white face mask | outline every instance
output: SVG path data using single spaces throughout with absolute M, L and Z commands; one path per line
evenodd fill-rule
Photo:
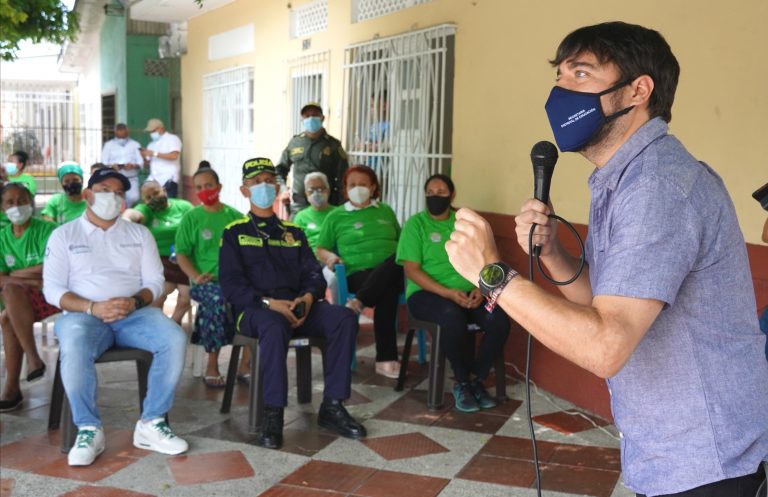
M 310 194 L 308 198 L 310 204 L 318 208 L 325 206 L 328 202 L 329 193 L 315 192 Z
M 90 208 L 95 215 L 101 219 L 109 221 L 114 219 L 119 215 L 122 210 L 123 204 L 123 198 L 112 192 L 93 192 L 94 201 Z
M 161 136 L 159 132 L 155 131 L 154 131 L 150 133 L 150 136 L 153 141 L 157 141 Z
M 17 225 L 22 225 L 26 223 L 33 214 L 33 207 L 29 204 L 8 208 L 5 212 L 8 218 L 12 224 Z
M 348 196 L 351 201 L 356 204 L 363 204 L 369 200 L 371 193 L 368 187 L 361 186 L 357 186 L 348 190 Z

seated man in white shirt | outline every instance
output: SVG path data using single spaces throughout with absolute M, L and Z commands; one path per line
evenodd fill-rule
M 93 172 L 82 195 L 89 205 L 83 216 L 54 230 L 48 241 L 43 272 L 44 296 L 67 313 L 55 322 L 55 331 L 60 344 L 61 376 L 78 432 L 76 441 L 68 456 L 69 466 L 88 466 L 105 448 L 104 432 L 96 403 L 97 379 L 94 361 L 112 346 L 138 348 L 152 352 L 153 359 L 149 372 L 147 395 L 143 404 L 143 411 L 134 431 L 133 442 L 136 447 L 168 454 L 178 454 L 187 451 L 188 443 L 174 434 L 163 418 L 171 408 L 179 379 L 184 366 L 187 337 L 181 328 L 158 309 L 147 305 L 163 292 L 163 269 L 154 239 L 146 227 L 119 218 L 126 190 L 130 188 L 129 180 L 114 170 L 105 168 Z
M 149 132 L 152 140 L 141 153 L 145 160 L 149 161 L 150 167 L 150 174 L 148 179 L 156 181 L 164 188 L 169 198 L 177 198 L 180 167 L 180 155 L 182 147 L 182 143 L 179 137 L 165 130 L 164 124 L 160 119 L 152 118 L 148 122 L 145 132 Z

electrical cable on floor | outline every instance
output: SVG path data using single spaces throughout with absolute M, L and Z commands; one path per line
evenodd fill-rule
M 528 241 L 529 279 L 532 283 L 534 281 L 533 260 L 536 259 L 538 270 L 543 277 L 555 285 L 566 285 L 572 283 L 581 275 L 585 262 L 585 255 L 583 242 L 574 227 L 564 219 L 551 213 L 548 217 L 566 225 L 574 235 L 579 244 L 581 252 L 579 267 L 573 276 L 568 280 L 561 282 L 555 280 L 545 273 L 540 262 L 540 246 L 533 247 L 533 235 L 537 224 L 533 224 L 529 232 Z M 527 407 L 527 412 L 528 422 L 532 445 L 535 470 L 537 496 L 541 497 L 540 469 L 531 409 L 530 384 L 530 369 L 532 345 L 532 336 L 529 332 L 527 340 L 525 375 L 525 396 Z

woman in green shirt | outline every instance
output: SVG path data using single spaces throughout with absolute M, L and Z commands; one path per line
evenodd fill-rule
M 32 195 L 23 183 L 8 183 L 3 189 L 0 198 L 3 210 L 12 224 L 0 230 L 0 279 L 1 295 L 5 308 L 0 317 L 5 355 L 6 381 L 0 399 L 0 413 L 20 408 L 23 398 L 20 387 L 20 378 L 23 356 L 26 355 L 29 371 L 26 380 L 33 381 L 43 376 L 46 368 L 37 350 L 33 333 L 33 323 L 60 311 L 48 304 L 42 295 L 42 265 L 48 238 L 56 227 L 54 223 L 31 217 L 34 212 Z
M 374 328 L 376 343 L 376 373 L 391 378 L 398 378 L 399 368 L 396 340 L 396 325 L 399 296 L 403 288 L 403 269 L 394 261 L 400 227 L 395 215 L 389 206 L 376 200 L 380 193 L 378 179 L 370 167 L 357 165 L 346 170 L 342 182 L 347 202 L 332 211 L 326 218 L 321 230 L 317 248 L 318 259 L 331 270 L 339 263 L 345 263 L 349 290 L 357 294 L 347 302 L 347 306 L 359 313 L 365 307 L 374 306 Z
M 184 215 L 175 238 L 175 247 L 178 264 L 191 281 L 191 296 L 198 304 L 192 343 L 203 345 L 208 355 L 208 360 L 204 380 L 207 387 L 220 388 L 226 385 L 220 373 L 218 362 L 219 352 L 222 346 L 231 343 L 234 332 L 234 324 L 228 316 L 226 304 L 218 279 L 219 255 L 219 246 L 224 228 L 232 222 L 243 217 L 242 213 L 219 201 L 221 186 L 217 173 L 212 168 L 200 168 L 193 174 L 193 182 L 197 196 L 203 204 L 192 209 Z M 242 381 L 248 381 L 248 361 L 244 356 L 238 377 Z
M 36 183 L 34 177 L 23 172 L 27 165 L 29 158 L 28 154 L 21 150 L 17 150 L 13 154 L 9 155 L 5 164 L 5 168 L 9 182 L 18 182 L 23 183 L 34 197 L 36 193 Z
M 454 229 L 455 214 L 451 204 L 455 196 L 455 188 L 451 179 L 441 173 L 430 177 L 425 184 L 427 210 L 415 214 L 406 221 L 397 249 L 397 262 L 403 265 L 407 279 L 406 296 L 410 312 L 417 319 L 440 324 L 441 330 L 441 346 L 452 368 L 456 382 L 453 389 L 456 408 L 464 412 L 475 412 L 482 408 L 495 407 L 496 403 L 483 387 L 483 381 L 489 374 L 493 359 L 503 347 L 509 332 L 510 324 L 507 316 L 498 305 L 490 314 L 483 305 L 483 299 L 479 289 L 456 272 L 449 261 L 445 245 Z M 468 323 L 477 323 L 484 332 L 475 360 L 470 362 L 466 360 L 465 348 Z
M 57 193 L 50 198 L 41 212 L 42 218 L 56 223 L 60 225 L 80 217 L 86 209 L 88 203 L 82 198 L 83 172 L 79 164 L 72 162 L 64 162 L 59 167 L 57 174 L 60 183 L 64 192 Z

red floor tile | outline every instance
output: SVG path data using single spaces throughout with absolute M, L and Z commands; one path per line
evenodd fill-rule
M 155 497 L 154 495 L 134 492 L 128 490 L 110 487 L 83 486 L 60 496 L 61 497 Z
M 365 439 L 361 440 L 362 443 L 385 459 L 392 460 L 417 457 L 445 452 L 449 452 L 448 449 L 426 436 L 420 433 L 411 433 L 399 435 Z
M 479 454 L 504 458 L 533 461 L 533 451 L 530 439 L 502 436 L 497 435 L 490 438 L 485 445 L 480 449 Z M 540 461 L 547 461 L 559 445 L 555 443 L 543 441 L 537 441 L 537 448 L 538 456 Z
M 14 488 L 15 481 L 13 478 L 0 478 L 0 497 L 11 497 L 13 486 Z
M 397 472 L 385 471 L 378 471 L 366 481 L 363 485 L 353 492 L 354 496 L 369 497 L 433 497 L 439 494 L 444 487 L 451 481 L 447 479 L 430 477 Z
M 259 497 L 345 497 L 347 494 L 325 491 L 327 490 L 319 490 L 286 485 L 276 485 L 259 495 Z
M 506 423 L 508 416 L 490 414 L 490 411 L 484 411 L 473 413 L 463 413 L 452 409 L 439 419 L 433 426 L 490 434 L 494 434 Z
M 177 484 L 184 485 L 207 483 L 251 477 L 255 474 L 253 469 L 241 451 L 226 451 L 185 456 L 179 456 L 168 459 L 167 464 Z
M 457 478 L 488 483 L 528 488 L 535 482 L 535 470 L 532 462 L 512 459 L 508 459 L 482 455 L 477 455 L 457 474 Z
M 548 458 L 540 455 L 541 459 L 549 463 L 615 471 L 620 471 L 620 452 L 618 449 L 577 445 L 566 445 L 562 444 L 556 446 L 552 455 Z
M 566 434 L 572 434 L 577 433 L 595 428 L 595 427 L 590 421 L 579 415 L 568 414 L 562 411 L 538 416 L 534 416 L 533 419 L 536 423 Z M 609 423 L 597 417 L 584 414 L 598 426 L 604 426 Z
M 27 440 L 21 440 L 2 447 L 2 457 L 0 457 L 0 466 L 26 472 L 31 472 L 38 468 L 43 468 L 66 456 L 61 454 L 58 447 L 53 445 L 31 442 Z
M 285 429 L 283 433 L 283 445 L 280 450 L 284 452 L 292 453 L 309 457 L 313 456 L 338 438 L 338 436 L 329 433 L 318 431 L 299 431 L 291 429 Z
M 597 497 L 610 497 L 616 485 L 620 475 L 619 471 L 609 471 L 583 467 L 565 466 L 554 464 L 546 464 L 541 466 L 541 483 L 542 489 L 577 494 L 582 494 Z
M 378 413 L 374 418 L 392 421 L 405 422 L 423 425 L 432 425 L 453 407 L 453 398 L 447 394 L 445 396 L 445 407 L 439 411 L 430 411 L 427 407 L 427 392 L 420 390 L 413 390 L 408 392 L 400 398 Z
M 311 461 L 283 479 L 280 483 L 316 489 L 331 490 L 346 493 L 352 492 L 362 484 L 376 471 L 375 469 L 345 464 L 320 461 Z

